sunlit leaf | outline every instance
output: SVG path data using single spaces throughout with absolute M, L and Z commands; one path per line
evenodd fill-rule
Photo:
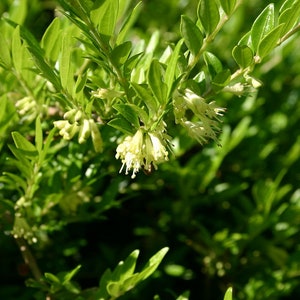
M 274 16 L 275 15 L 274 8 L 274 4 L 269 4 L 261 13 L 256 19 L 253 24 L 251 30 L 251 36 L 252 44 L 254 48 L 255 53 L 258 49 L 259 44 L 266 35 L 272 30 L 273 30 L 275 21 Z
M 198 17 L 201 23 L 201 24 L 205 31 L 206 35 L 209 35 L 213 33 L 217 26 L 219 22 L 220 18 L 219 9 L 217 4 L 215 0 L 200 0 L 199 3 L 197 11 Z
M 200 30 L 192 20 L 187 16 L 183 15 L 181 18 L 180 30 L 183 37 L 186 45 L 193 55 L 197 54 L 201 48 L 203 41 L 203 36 Z

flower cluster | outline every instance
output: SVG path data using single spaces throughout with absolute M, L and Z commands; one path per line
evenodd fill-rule
M 27 96 L 17 101 L 15 105 L 17 109 L 19 114 L 22 118 L 21 119 L 22 122 L 30 122 L 34 120 L 37 116 L 38 113 L 36 100 L 32 97 L 31 96 Z
M 157 169 L 157 164 L 168 160 L 168 152 L 166 148 L 167 141 L 165 136 L 164 136 L 163 132 L 146 132 L 142 127 L 132 136 L 127 136 L 118 146 L 116 150 L 116 158 L 122 161 L 121 173 L 125 166 L 125 174 L 127 175 L 130 170 L 132 170 L 132 174 L 131 178 L 135 178 L 138 171 L 142 168 L 146 171 L 151 171 L 152 166 Z
M 71 140 L 78 132 L 78 142 L 81 144 L 85 142 L 91 136 L 95 150 L 98 152 L 102 152 L 102 139 L 100 133 L 96 124 L 94 120 L 86 118 L 81 110 L 76 109 L 72 109 L 64 114 L 64 120 L 59 120 L 54 122 L 54 126 L 59 129 L 59 134 L 66 140 Z
M 197 140 L 201 144 L 207 143 L 208 139 L 212 139 L 218 142 L 217 136 L 217 132 L 220 132 L 219 123 L 221 122 L 220 117 L 225 112 L 225 108 L 218 107 L 214 101 L 207 103 L 205 99 L 192 92 L 192 91 L 188 89 L 184 91 L 184 95 L 179 95 L 174 98 L 174 108 L 175 120 L 177 124 L 181 124 L 188 131 L 189 135 Z M 188 110 L 192 111 L 194 115 L 198 120 L 197 121 L 189 120 L 186 116 L 186 111 Z

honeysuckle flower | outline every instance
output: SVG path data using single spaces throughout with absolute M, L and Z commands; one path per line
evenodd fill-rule
M 101 135 L 97 125 L 93 119 L 86 118 L 86 117 L 82 111 L 78 109 L 72 109 L 64 114 L 64 120 L 58 120 L 54 122 L 54 126 L 59 129 L 59 134 L 66 140 L 71 140 L 78 132 L 78 142 L 81 144 L 85 142 L 91 136 L 94 148 L 96 152 L 101 152 L 103 143 Z
M 133 179 L 136 177 L 136 173 L 142 168 L 147 171 L 151 170 L 153 165 L 156 169 L 158 164 L 162 162 L 168 160 L 168 152 L 166 148 L 166 141 L 163 136 L 161 132 L 147 132 L 141 128 L 132 136 L 127 136 L 118 146 L 116 150 L 116 158 L 121 159 L 122 165 L 120 170 L 120 174 L 125 167 L 125 174 L 128 175 L 129 171 L 132 170 L 132 174 L 131 178 Z
M 220 117 L 225 112 L 225 108 L 218 107 L 215 101 L 212 101 L 207 103 L 204 98 L 201 97 L 190 90 L 186 89 L 183 95 L 177 95 L 174 99 L 173 103 L 174 107 L 175 120 L 177 124 L 181 124 L 188 131 L 189 135 L 197 140 L 201 144 L 207 143 L 209 139 L 217 140 L 217 132 L 220 131 L 219 124 L 221 122 Z M 186 115 L 186 112 L 188 109 L 192 111 L 197 120 L 189 120 Z
M 211 119 L 215 119 L 219 120 L 219 116 L 222 116 L 226 109 L 218 107 L 214 101 L 209 102 L 209 103 L 205 102 L 205 99 L 192 92 L 191 90 L 187 89 L 183 97 L 186 102 L 187 107 L 192 110 L 195 114 L 197 116 L 201 119 L 207 117 Z
M 114 90 L 113 89 L 101 88 L 100 88 L 95 91 L 92 92 L 92 95 L 97 98 L 106 99 L 111 99 L 115 98 L 120 97 L 124 94 L 123 92 Z
M 29 96 L 27 96 L 17 101 L 15 105 L 20 116 L 22 116 L 21 120 L 22 122 L 25 121 L 30 122 L 34 120 L 37 116 L 38 114 L 38 110 L 36 109 L 37 105 L 36 101 L 33 97 Z

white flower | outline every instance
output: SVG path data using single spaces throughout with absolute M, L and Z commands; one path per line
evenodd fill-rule
M 194 138 L 201 144 L 207 143 L 210 138 L 218 142 L 216 133 L 220 131 L 219 122 L 221 122 L 220 117 L 225 112 L 225 108 L 218 107 L 214 101 L 207 103 L 204 98 L 199 96 L 190 90 L 186 89 L 183 96 L 177 95 L 174 100 L 173 104 L 176 123 L 181 125 L 186 128 L 190 136 Z M 192 111 L 194 115 L 198 120 L 189 120 L 186 113 L 188 109 Z
M 125 93 L 123 92 L 114 90 L 112 89 L 100 88 L 97 90 L 92 92 L 92 95 L 96 98 L 107 99 L 111 99 L 115 98 L 120 97 Z
M 165 146 L 166 142 L 163 137 L 161 133 L 153 132 L 146 132 L 140 128 L 135 134 L 134 136 L 127 136 L 121 144 L 119 144 L 116 150 L 116 158 L 119 159 L 120 158 L 122 162 L 121 173 L 125 166 L 125 174 L 127 175 L 130 170 L 132 170 L 132 174 L 131 178 L 135 178 L 138 171 L 142 168 L 147 171 L 151 170 L 153 165 L 156 169 L 158 164 L 164 161 L 168 160 L 168 152 Z

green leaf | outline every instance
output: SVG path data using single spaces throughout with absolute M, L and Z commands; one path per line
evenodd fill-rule
M 231 73 L 229 69 L 224 69 L 226 70 L 223 70 L 214 77 L 212 81 L 212 84 L 215 91 L 218 91 L 222 89 L 229 84 L 231 77 Z
M 202 26 L 205 31 L 206 35 L 208 36 L 212 34 L 216 28 L 219 22 L 220 18 L 218 6 L 215 0 L 200 0 L 199 3 L 197 11 L 198 18 L 200 21 Z
M 142 1 L 141 1 L 137 3 L 137 4 L 132 10 L 130 14 L 122 26 L 119 33 L 117 37 L 116 44 L 119 44 L 123 42 L 125 38 L 127 33 L 131 27 L 132 27 L 138 16 L 141 10 L 142 5 Z
M 139 276 L 139 280 L 144 280 L 150 276 L 157 268 L 168 251 L 169 249 L 170 248 L 167 247 L 163 248 L 150 258 L 150 259 L 146 265 L 141 272 Z
M 120 116 L 109 121 L 107 124 L 112 127 L 118 130 L 119 130 L 124 133 L 129 135 L 133 135 L 135 132 L 135 130 L 130 123 L 124 117 Z
M 229 287 L 226 292 L 224 296 L 224 300 L 232 300 L 232 287 Z
M 46 30 L 42 38 L 41 43 L 41 47 L 44 49 L 46 58 L 54 62 L 56 62 L 58 58 L 60 52 L 61 46 L 61 23 L 60 18 L 54 18 L 53 20 Z
M 203 55 L 204 59 L 205 62 L 208 68 L 209 72 L 211 76 L 212 77 L 213 77 L 217 74 L 221 72 L 223 69 L 221 61 L 216 57 L 213 53 L 205 51 Z
M 20 28 L 18 25 L 14 30 L 12 37 L 12 54 L 13 64 L 15 68 L 18 72 L 21 72 L 22 68 L 22 52 L 23 52 L 21 40 L 20 35 Z
M 153 113 L 157 112 L 158 107 L 158 103 L 151 93 L 149 93 L 149 89 L 147 89 L 147 86 L 139 84 L 132 82 L 131 84 L 136 92 L 146 105 L 150 113 L 155 114 Z
M 139 255 L 139 250 L 135 250 L 128 256 L 124 262 L 122 260 L 118 265 L 112 273 L 111 280 L 114 281 L 118 281 L 122 282 L 131 276 L 134 272 L 136 264 L 137 259 Z
M 24 0 L 20 1 L 13 1 L 9 7 L 10 7 L 9 14 L 9 18 L 13 21 L 19 24 L 23 24 L 25 20 L 28 10 L 28 0 Z
M 168 90 L 167 93 L 167 97 L 170 97 L 173 89 L 173 85 L 175 77 L 177 66 L 181 48 L 184 41 L 182 38 L 181 40 L 179 40 L 175 47 L 167 66 L 165 73 L 165 82 L 167 86 Z
M 300 1 L 295 1 L 293 5 L 289 8 L 288 8 L 281 12 L 278 19 L 278 23 L 283 25 L 281 32 L 281 37 L 283 36 L 291 30 L 297 22 L 299 18 L 300 12 Z
M 274 4 L 272 3 L 266 7 L 256 19 L 253 24 L 251 30 L 251 38 L 253 47 L 255 52 L 257 52 L 259 44 L 262 40 L 274 27 Z
M 245 45 L 238 45 L 236 46 L 235 46 L 232 52 L 232 54 L 235 60 L 239 66 L 240 68 L 244 69 L 252 65 L 253 63 L 253 58 L 254 56 L 252 51 L 251 48 Z
M 75 94 L 77 94 L 81 92 L 84 88 L 86 84 L 87 78 L 87 73 L 82 74 L 84 75 L 78 75 L 75 85 Z
M 21 172 L 24 177 L 29 178 L 31 177 L 32 171 L 32 165 L 26 155 L 26 154 L 23 153 L 21 149 L 18 149 L 12 145 L 8 145 L 10 150 L 17 160 L 10 160 L 11 164 L 15 165 Z
M 119 0 L 110 0 L 102 1 L 104 0 L 99 0 L 95 2 L 94 9 L 90 12 L 90 16 L 92 21 L 97 27 L 99 31 L 99 33 L 109 39 L 113 34 L 114 32 L 119 10 Z
M 220 1 L 220 3 L 224 11 L 227 15 L 229 15 L 234 11 L 236 4 L 237 1 L 235 0 L 224 0 Z
M 75 84 L 74 82 L 72 69 L 71 66 L 71 60 L 72 44 L 72 40 L 71 31 L 64 31 L 62 42 L 61 54 L 60 58 L 59 67 L 61 83 L 62 87 L 71 94 L 72 91 Z
M 13 185 L 14 189 L 17 188 L 21 188 L 23 192 L 25 192 L 27 188 L 27 184 L 26 181 L 19 176 L 15 174 L 8 172 L 3 172 L 3 176 L 1 177 L 0 178 L 0 182 L 2 182 Z
M 188 300 L 190 295 L 190 292 L 189 291 L 185 291 L 185 292 L 175 299 L 178 300 Z
M 60 280 L 57 276 L 53 275 L 55 274 L 49 273 L 48 272 L 44 274 L 44 276 L 47 280 L 48 282 L 52 284 L 52 283 L 61 284 Z
M 127 41 L 123 43 L 114 48 L 111 53 L 111 58 L 114 63 L 118 66 L 122 66 L 127 60 L 131 52 L 132 47 L 132 43 L 129 41 Z
M 4 36 L 0 30 L 0 41 L 1 39 L 0 48 L 0 66 L 4 68 L 5 69 L 10 69 L 12 65 L 12 61 L 10 51 L 10 49 L 6 40 Z
M 167 88 L 166 84 L 162 81 L 162 67 L 158 60 L 154 59 L 151 64 L 149 69 L 148 76 L 148 81 L 151 89 L 158 102 L 162 104 L 166 103 L 167 99 Z
M 27 155 L 27 156 L 34 157 L 37 155 L 37 151 L 36 147 L 32 144 L 24 137 L 18 132 L 14 131 L 13 133 L 12 131 L 12 137 L 17 148 L 19 149 Z
M 150 259 L 146 265 L 140 273 L 134 273 L 133 275 L 126 277 L 124 281 L 113 281 L 109 282 L 107 286 L 107 290 L 110 295 L 114 297 L 118 297 L 120 296 L 134 287 L 139 283 L 149 277 L 155 271 L 168 250 L 168 248 L 163 248 L 157 253 L 152 257 Z
M 201 48 L 203 41 L 203 36 L 201 31 L 200 30 L 192 20 L 188 17 L 182 14 L 181 19 L 180 28 L 181 34 L 187 47 L 191 52 L 194 56 L 198 53 Z
M 131 126 L 135 127 L 136 129 L 139 128 L 140 125 L 138 115 L 132 105 L 126 104 L 117 104 L 113 106 L 113 107 L 131 124 Z
M 42 75 L 52 83 L 57 90 L 60 90 L 61 86 L 60 85 L 60 81 L 58 77 L 51 66 L 45 61 L 44 56 L 44 52 L 35 38 L 25 27 L 21 26 L 20 27 L 20 34 L 23 40 L 25 40 L 28 45 L 29 50 L 33 57 L 36 64 L 36 65 L 42 73 Z M 7 22 L 14 27 L 18 26 L 17 25 L 17 24 L 11 21 L 6 19 Z
M 281 30 L 284 24 L 281 24 L 276 27 L 263 38 L 259 44 L 257 52 L 257 54 L 261 59 L 270 53 L 276 46 L 281 34 Z
M 295 3 L 296 5 L 298 1 L 299 4 L 299 0 L 286 0 L 281 6 L 279 10 L 279 14 L 282 14 L 285 10 L 291 8 Z
M 67 284 L 65 283 L 68 282 L 77 274 L 81 267 L 81 265 L 79 265 L 72 270 L 68 272 L 66 272 L 66 274 L 64 276 L 63 280 L 63 284 Z

